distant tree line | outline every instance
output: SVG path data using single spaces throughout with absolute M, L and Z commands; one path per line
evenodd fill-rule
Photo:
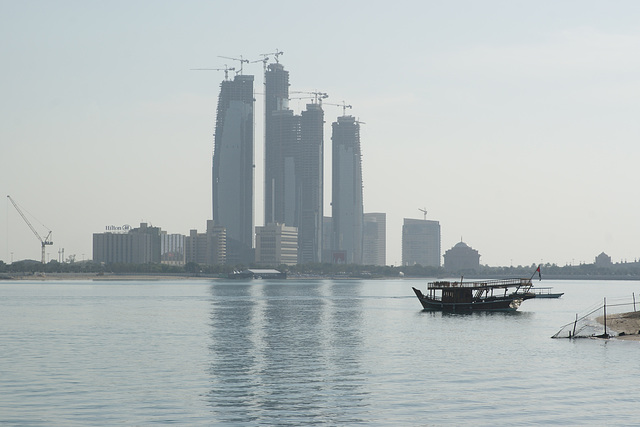
M 537 265 L 500 267 L 481 266 L 479 270 L 449 272 L 440 267 L 415 265 L 409 266 L 370 266 L 350 264 L 332 264 L 328 263 L 302 264 L 292 266 L 282 265 L 269 267 L 252 265 L 202 265 L 191 262 L 182 266 L 157 263 L 139 264 L 127 264 L 119 263 L 105 264 L 88 261 L 63 263 L 53 260 L 45 264 L 30 259 L 7 264 L 0 260 L 0 272 L 5 276 L 15 273 L 25 274 L 48 273 L 70 273 L 103 275 L 108 274 L 186 275 L 191 276 L 203 275 L 223 277 L 234 271 L 241 271 L 247 268 L 273 268 L 287 272 L 292 276 L 358 277 L 363 278 L 392 277 L 459 278 L 469 279 L 478 278 L 491 278 L 538 277 L 536 272 Z M 630 278 L 640 278 L 640 261 L 631 263 L 619 263 L 601 266 L 594 264 L 582 264 L 574 266 L 560 266 L 548 263 L 540 266 L 542 278 L 589 278 L 606 277 L 623 279 Z

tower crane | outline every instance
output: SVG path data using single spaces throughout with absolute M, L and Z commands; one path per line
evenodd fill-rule
M 234 71 L 235 69 L 234 67 L 230 68 L 225 65 L 225 68 L 193 68 L 190 70 L 197 70 L 216 71 L 224 71 L 225 73 L 225 81 L 229 80 L 228 79 L 228 72 L 230 71 Z
M 320 104 L 321 105 L 322 104 L 322 100 L 328 98 L 329 96 L 327 93 L 315 91 L 316 92 L 295 91 L 293 91 L 289 93 L 296 94 L 303 94 L 312 95 L 308 97 L 293 97 L 288 99 L 297 99 L 310 98 L 314 99 L 314 103 Z
M 269 56 L 274 56 L 276 63 L 279 63 L 278 55 L 279 56 L 285 53 L 276 49 L 276 51 L 272 53 L 262 54 L 260 55 L 262 56 L 266 59 L 268 59 Z
M 346 114 L 346 109 L 352 109 L 352 106 L 350 105 L 346 105 L 346 104 L 343 100 L 341 104 L 325 103 L 325 105 L 339 106 L 343 108 L 343 116 L 347 115 Z
M 241 76 L 243 72 L 243 63 L 249 63 L 250 61 L 246 59 L 243 58 L 241 54 L 239 58 L 228 57 L 224 56 L 217 56 L 220 58 L 232 60 L 241 62 L 240 63 L 240 68 L 239 72 Z
M 417 209 L 422 212 L 423 212 L 423 217 L 424 215 L 423 219 L 426 220 L 427 211 L 425 207 L 424 209 L 419 208 Z
M 264 56 L 262 59 L 254 60 L 255 61 L 250 61 L 250 63 L 254 63 L 261 62 L 263 63 L 263 71 L 266 72 L 267 67 L 267 63 L 269 59 L 269 57 L 268 56 Z
M 11 202 L 23 219 L 27 224 L 31 230 L 41 242 L 41 260 L 42 264 L 45 264 L 45 249 L 47 245 L 51 245 L 54 243 L 50 240 L 52 231 L 48 230 L 49 231 L 45 239 L 43 239 L 30 222 L 27 218 L 14 200 L 8 195 L 7 197 Z
M 260 54 L 263 58 L 258 60 L 252 61 L 250 62 L 253 63 L 262 62 L 264 71 L 266 71 L 268 62 L 270 57 L 272 56 L 275 58 L 275 62 L 279 64 L 279 61 L 278 56 L 283 54 L 284 52 L 280 51 L 276 48 L 276 52 L 270 53 Z

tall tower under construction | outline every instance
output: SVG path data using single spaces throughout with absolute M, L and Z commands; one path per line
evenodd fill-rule
M 353 116 L 342 115 L 332 125 L 332 202 L 334 261 L 357 264 L 362 264 L 363 242 L 363 198 L 360 135 L 360 126 Z
M 265 144 L 264 159 L 265 163 L 264 202 L 264 218 L 265 224 L 277 223 L 297 227 L 299 212 L 297 178 L 297 159 L 300 135 L 300 117 L 293 114 L 293 111 L 288 109 L 289 88 L 289 72 L 285 70 L 282 64 L 274 63 L 269 65 L 265 71 Z
M 307 104 L 305 111 L 298 115 L 288 108 L 289 92 L 289 74 L 280 63 L 274 63 L 269 65 L 265 71 L 265 177 L 264 212 L 265 224 L 281 224 L 297 228 L 298 236 L 298 263 L 321 263 L 322 245 L 323 197 L 323 125 L 324 115 L 317 93 L 313 103 Z
M 253 237 L 254 123 L 253 75 L 236 75 L 233 80 L 226 80 L 221 83 L 217 111 L 212 171 L 212 191 L 213 219 L 216 226 L 226 227 L 227 247 L 227 264 L 249 263 L 254 259 L 252 245 Z

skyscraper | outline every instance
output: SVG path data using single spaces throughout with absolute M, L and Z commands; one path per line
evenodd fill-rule
M 300 117 L 294 115 L 292 110 L 288 110 L 289 86 L 289 72 L 285 70 L 282 64 L 276 63 L 269 65 L 265 71 L 265 149 L 264 216 L 265 224 L 278 223 L 297 227 L 299 208 L 297 201 L 297 171 L 296 160 L 300 136 Z
M 441 245 L 440 226 L 439 221 L 411 219 L 405 218 L 402 230 L 402 265 L 413 265 L 418 264 L 424 266 L 440 267 Z
M 324 114 L 320 102 L 306 105 L 306 110 L 301 113 L 301 130 L 300 147 L 298 151 L 299 176 L 300 188 L 299 192 L 300 198 L 300 213 L 298 227 L 299 263 L 320 263 L 322 256 L 323 204 L 323 163 L 324 158 L 323 135 Z
M 333 262 L 333 246 L 333 218 L 329 216 L 323 216 L 323 227 L 322 250 L 322 262 L 328 263 Z
M 280 63 L 275 63 L 269 65 L 265 71 L 265 179 L 264 212 L 265 224 L 281 224 L 298 229 L 298 263 L 321 262 L 322 256 L 323 188 L 323 125 L 324 115 L 319 100 L 307 105 L 305 111 L 298 115 L 288 108 L 289 89 L 289 74 Z
M 333 238 L 334 252 L 344 252 L 344 263 L 362 264 L 363 234 L 363 199 L 360 136 L 360 126 L 353 116 L 340 116 L 332 125 L 332 200 Z
M 226 80 L 221 83 L 221 88 L 218 102 L 212 172 L 213 179 L 212 188 L 213 219 L 216 226 L 226 227 L 227 249 L 227 263 L 232 264 L 253 262 L 254 257 L 252 248 L 253 234 L 254 121 L 253 75 L 238 75 L 232 80 Z

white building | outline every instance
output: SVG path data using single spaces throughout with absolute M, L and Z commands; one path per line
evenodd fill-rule
M 185 236 L 181 234 L 169 234 L 165 231 L 161 231 L 161 263 L 172 265 L 185 265 Z
M 282 264 L 291 265 L 297 264 L 298 260 L 298 233 L 297 228 L 275 223 L 272 223 L 265 226 L 256 227 L 256 263 L 267 266 L 277 266 Z

